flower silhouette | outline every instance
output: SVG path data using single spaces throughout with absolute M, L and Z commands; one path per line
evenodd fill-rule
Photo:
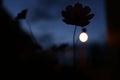
M 24 9 L 20 12 L 19 12 L 15 18 L 15 20 L 25 20 L 28 25 L 31 35 L 31 37 L 36 44 L 37 42 L 37 40 L 36 40 L 32 31 L 32 30 L 31 26 L 29 22 L 26 18 L 27 18 L 28 9 L 26 9 L 28 8 Z
M 62 17 L 64 17 L 63 20 L 66 24 L 76 25 L 75 26 L 73 34 L 73 57 L 74 63 L 76 66 L 76 61 L 75 63 L 76 59 L 76 53 L 75 55 L 76 51 L 75 48 L 76 50 L 75 43 L 75 35 L 77 28 L 77 26 L 83 27 L 89 24 L 90 22 L 90 18 L 91 20 L 94 16 L 94 14 L 89 12 L 91 12 L 91 11 L 90 7 L 87 6 L 83 7 L 82 4 L 81 5 L 78 1 L 74 6 L 70 5 L 67 6 L 65 10 L 63 10 L 61 14 L 62 14 Z M 81 29 L 86 32 L 86 28 Z
M 91 9 L 87 6 L 83 7 L 82 4 L 81 4 L 77 2 L 74 6 L 70 5 L 67 6 L 65 11 L 62 11 L 62 16 L 64 17 L 63 21 L 67 24 L 69 24 L 83 27 L 89 24 L 91 22 L 89 20 L 93 18 L 94 16 L 94 14 L 90 14 Z
M 17 20 L 21 19 L 25 19 L 28 11 L 28 9 L 25 9 L 23 10 L 19 13 L 17 15 L 15 19 Z

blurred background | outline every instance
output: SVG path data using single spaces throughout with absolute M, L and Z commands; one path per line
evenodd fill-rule
M 106 18 L 105 5 L 105 1 L 103 0 L 98 1 L 94 0 L 91 1 L 87 0 L 50 0 L 52 1 L 46 0 L 24 0 L 26 1 L 19 0 L 15 1 L 17 0 L 8 1 L 10 0 L 4 0 L 4 6 L 9 13 L 10 13 L 13 19 L 14 19 L 19 12 L 26 8 L 28 8 L 27 20 L 28 20 L 32 28 L 32 30 L 36 39 L 37 39 L 38 44 L 42 45 L 44 48 L 48 48 L 54 44 L 59 45 L 63 43 L 70 43 L 68 44 L 72 45 L 72 38 L 74 27 L 74 25 L 69 25 L 65 24 L 62 20 L 63 18 L 61 15 L 61 11 L 64 10 L 67 5 L 73 5 L 77 2 L 79 2 L 85 6 L 89 6 L 91 9 L 91 13 L 94 13 L 95 15 L 96 16 L 92 19 L 90 24 L 86 26 L 88 34 L 89 34 L 89 38 L 88 43 L 96 42 L 99 44 L 103 44 L 105 43 L 107 38 L 106 37 L 107 33 L 106 26 Z M 21 21 L 21 25 L 23 30 L 24 30 L 29 34 L 30 31 L 29 30 L 28 26 L 25 21 Z M 81 32 L 81 28 L 79 27 L 77 31 L 76 38 Z
M 116 73 L 119 72 L 119 39 L 120 41 L 119 32 L 119 8 L 118 10 L 119 5 L 117 1 L 109 0 L 98 0 L 100 1 L 92 0 L 0 0 L 0 17 L 1 21 L 0 26 L 1 26 L 0 31 L 1 40 L 0 43 L 2 48 L 1 49 L 1 59 L 2 65 L 5 69 L 7 71 L 11 70 L 17 72 L 31 72 L 31 74 L 36 71 L 41 73 L 44 75 L 50 74 L 54 73 L 58 76 L 67 77 L 68 79 L 73 77 L 74 79 L 76 78 L 84 80 L 114 80 L 118 78 L 119 74 Z M 74 29 L 74 25 L 69 25 L 65 24 L 62 20 L 63 18 L 61 15 L 61 11 L 64 10 L 67 5 L 73 5 L 77 2 L 79 2 L 84 6 L 89 6 L 91 9 L 91 13 L 95 14 L 94 18 L 90 20 L 90 24 L 86 26 L 87 31 L 89 38 L 87 42 L 82 44 L 79 40 L 76 45 L 76 52 L 74 57 L 73 50 L 73 43 L 72 38 Z M 15 18 L 20 11 L 21 13 L 21 11 L 26 8 L 28 9 L 28 13 L 26 19 L 28 22 L 29 20 L 29 25 L 27 24 L 25 20 L 22 20 L 16 21 Z M 81 31 L 81 27 L 78 27 L 76 33 L 76 40 Z M 35 42 L 32 40 L 31 35 L 29 27 L 31 27 L 35 40 Z M 75 70 L 73 69 L 74 67 L 75 65 Z M 43 72 L 47 73 L 43 74 Z

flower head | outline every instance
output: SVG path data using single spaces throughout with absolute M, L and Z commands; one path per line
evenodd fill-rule
M 81 4 L 77 2 L 74 6 L 70 5 L 67 6 L 65 10 L 66 11 L 62 11 L 62 16 L 64 17 L 63 21 L 67 24 L 69 24 L 83 27 L 89 24 L 90 22 L 88 21 L 94 17 L 94 14 L 90 14 L 91 9 L 87 6 L 83 7 L 82 4 Z
M 19 13 L 17 15 L 15 19 L 17 20 L 21 19 L 25 19 L 28 11 L 28 9 L 25 9 L 23 10 Z

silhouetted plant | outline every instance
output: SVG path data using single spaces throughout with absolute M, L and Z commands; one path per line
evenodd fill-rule
M 73 34 L 73 52 L 75 56 L 75 34 L 77 27 L 77 26 L 84 27 L 90 23 L 90 21 L 88 21 L 94 17 L 94 14 L 90 14 L 91 9 L 89 9 L 91 8 L 87 6 L 83 7 L 83 5 L 78 2 L 74 5 L 75 6 L 69 5 L 67 6 L 64 12 L 63 10 L 62 13 L 61 13 L 63 17 L 64 17 L 63 22 L 67 23 L 65 24 L 75 25 L 75 28 Z
M 77 2 L 74 6 L 70 5 L 67 6 L 65 11 L 62 11 L 62 16 L 64 17 L 63 21 L 67 24 L 69 24 L 83 27 L 89 24 L 89 20 L 93 18 L 94 16 L 94 14 L 89 14 L 91 10 L 88 6 L 83 7 L 82 4 L 81 4 Z
M 19 12 L 15 18 L 15 20 L 25 20 L 29 27 L 32 39 L 36 42 L 37 42 L 37 41 L 34 36 L 32 31 L 31 26 L 29 22 L 26 18 L 27 17 L 28 9 L 26 8 L 27 9 L 23 9 L 20 13 Z
M 17 20 L 22 19 L 26 19 L 27 14 L 28 10 L 29 9 L 25 9 L 23 10 L 19 13 L 17 15 L 15 19 Z

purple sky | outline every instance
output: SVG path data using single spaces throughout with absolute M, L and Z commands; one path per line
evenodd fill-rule
M 53 44 L 58 44 L 58 45 L 62 43 L 67 43 L 72 44 L 72 36 L 74 28 L 74 26 L 72 25 L 68 25 L 63 22 L 62 21 L 61 11 L 64 10 L 67 5 L 73 5 L 78 1 L 84 5 L 82 6 L 89 6 L 94 14 L 95 14 L 94 18 L 92 19 L 90 24 L 86 26 L 89 37 L 88 43 L 93 42 L 97 42 L 101 44 L 102 43 L 106 42 L 107 35 L 106 24 L 106 20 L 105 5 L 104 0 L 4 0 L 4 4 L 5 8 L 9 11 L 13 18 L 22 10 L 26 8 L 28 8 L 29 12 L 28 10 L 27 21 L 28 19 L 31 25 L 32 29 L 32 30 L 39 44 L 40 44 L 44 47 L 48 47 L 52 45 Z M 20 21 L 23 29 L 24 30 L 29 33 L 29 29 L 27 23 L 26 25 L 25 21 Z M 78 35 L 81 31 L 81 27 L 80 26 L 77 30 L 76 38 Z

